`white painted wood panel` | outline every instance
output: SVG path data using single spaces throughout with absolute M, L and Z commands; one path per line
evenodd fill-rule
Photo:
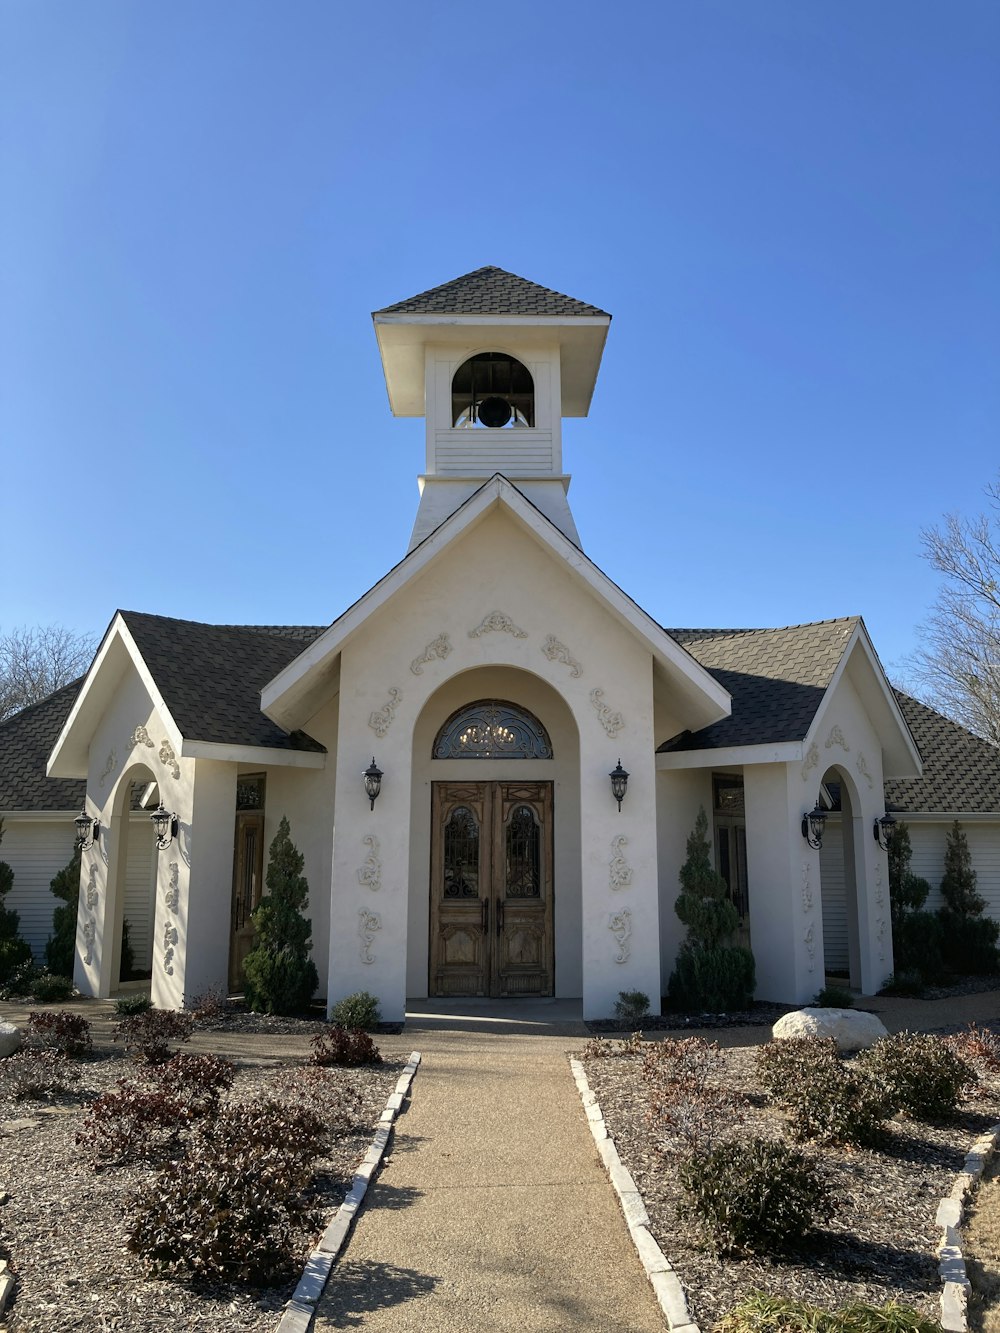
M 552 430 L 533 428 L 514 428 L 495 431 L 471 429 L 448 429 L 437 431 L 435 438 L 435 472 L 439 475 L 491 475 L 498 470 L 510 475 L 551 475 L 555 469 Z
M 156 855 L 154 833 L 148 814 L 143 813 L 130 821 L 126 874 L 124 913 L 129 922 L 131 944 L 134 956 L 135 970 L 147 971 L 151 968 L 152 950 L 152 933 L 155 893 Z
M 843 837 L 840 822 L 830 815 L 824 830 L 822 847 L 819 856 L 821 876 L 825 966 L 828 971 L 843 971 L 849 968 L 847 913 Z

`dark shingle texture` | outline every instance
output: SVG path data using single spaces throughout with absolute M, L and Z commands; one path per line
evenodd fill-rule
M 795 741 L 804 738 L 850 638 L 859 622 L 858 616 L 776 629 L 712 630 L 667 630 L 672 636 L 731 693 L 732 715 L 695 733 L 684 733 L 658 746 L 660 753 Z
M 80 810 L 84 801 L 86 782 L 78 779 L 49 779 L 45 774 L 49 755 L 84 682 L 81 678 L 55 692 L 46 699 L 15 714 L 0 724 L 0 811 Z
M 515 315 L 564 317 L 569 316 L 610 316 L 599 308 L 546 288 L 494 266 L 486 266 L 422 293 L 379 310 L 373 314 Z
M 260 690 L 327 627 L 283 626 L 217 626 L 127 611 L 121 613 L 182 735 L 188 740 L 275 748 L 321 751 L 325 748 L 303 733 L 286 734 L 260 711 Z
M 898 812 L 1000 812 L 1000 749 L 898 689 L 895 696 L 915 739 L 923 761 L 923 776 L 918 779 L 887 780 L 885 786 L 887 807 Z

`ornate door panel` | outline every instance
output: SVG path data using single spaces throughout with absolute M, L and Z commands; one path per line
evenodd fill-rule
M 264 810 L 237 811 L 233 867 L 233 880 L 229 969 L 229 983 L 232 990 L 241 990 L 243 985 L 243 962 L 253 946 L 255 933 L 250 917 L 260 900 L 263 882 Z
M 551 783 L 434 783 L 432 801 L 430 987 L 432 995 L 552 995 L 553 980 Z

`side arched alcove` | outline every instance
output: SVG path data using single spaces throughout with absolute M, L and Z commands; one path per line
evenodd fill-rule
M 563 998 L 582 995 L 582 951 L 580 779 L 580 749 L 578 729 L 572 711 L 557 690 L 533 672 L 508 666 L 486 666 L 456 673 L 430 696 L 419 714 L 413 732 L 410 853 L 407 946 L 407 995 L 424 998 L 430 993 L 431 871 L 435 784 L 467 784 L 471 787 L 495 784 L 551 784 L 552 866 L 552 927 L 554 934 L 554 971 L 552 993 Z M 435 741 L 445 724 L 464 706 L 488 700 L 504 701 L 532 715 L 543 726 L 551 746 L 551 758 L 433 758 Z

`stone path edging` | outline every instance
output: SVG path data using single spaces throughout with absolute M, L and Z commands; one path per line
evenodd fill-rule
M 373 1177 L 381 1163 L 396 1118 L 408 1093 L 421 1059 L 420 1051 L 413 1051 L 382 1113 L 371 1146 L 354 1175 L 350 1191 L 322 1234 L 317 1246 L 307 1260 L 303 1274 L 276 1327 L 275 1333 L 308 1333 L 334 1264 L 347 1239 L 352 1224 Z
M 582 1062 L 571 1057 L 570 1065 L 597 1148 L 616 1192 L 634 1245 L 670 1329 L 676 1333 L 701 1333 L 697 1325 L 692 1321 L 683 1287 L 677 1274 L 663 1254 L 649 1229 L 649 1219 L 644 1203 L 634 1180 L 621 1161 L 613 1140 L 609 1134 L 596 1095 L 590 1088 Z
M 989 1159 L 1000 1140 L 1000 1123 L 974 1141 L 966 1157 L 963 1170 L 958 1174 L 950 1195 L 939 1202 L 935 1223 L 942 1228 L 942 1238 L 938 1248 L 940 1278 L 942 1282 L 941 1309 L 941 1325 L 949 1333 L 968 1333 L 967 1304 L 971 1289 L 961 1246 L 960 1227 L 964 1211 Z

